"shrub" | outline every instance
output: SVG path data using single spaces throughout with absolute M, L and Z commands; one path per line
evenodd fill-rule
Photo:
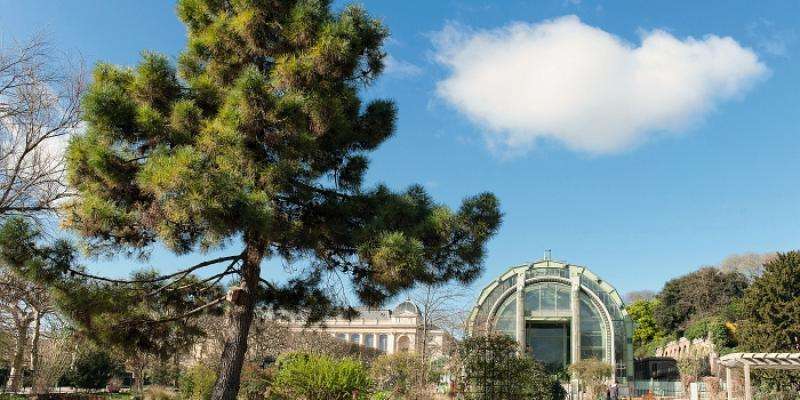
M 377 358 L 373 361 L 370 370 L 370 376 L 377 390 L 390 393 L 395 396 L 405 396 L 416 386 L 420 385 L 423 365 L 420 357 L 411 353 L 396 353 L 391 355 L 384 355 Z
M 165 386 L 159 385 L 150 385 L 144 392 L 144 400 L 173 400 L 177 399 L 178 395 L 171 389 Z
M 360 362 L 350 359 L 335 360 L 326 356 L 319 356 L 300 353 L 291 353 L 278 360 L 278 369 L 273 384 L 273 391 L 284 398 L 295 400 L 348 400 L 353 398 L 353 394 L 357 392 L 364 399 L 368 391 L 370 383 L 366 368 Z
M 87 389 L 96 389 L 105 388 L 111 377 L 121 374 L 123 370 L 121 363 L 111 357 L 110 353 L 100 350 L 91 349 L 79 353 L 72 367 L 67 374 L 67 379 L 73 387 Z
M 613 376 L 614 369 L 612 365 L 595 359 L 587 359 L 576 362 L 570 365 L 569 369 L 580 382 L 582 387 L 588 394 L 588 399 L 595 399 L 606 390 L 605 382 Z
M 559 400 L 564 398 L 565 393 L 556 380 L 547 373 L 543 365 L 529 357 L 517 355 L 518 343 L 513 339 L 505 335 L 472 336 L 458 345 L 455 363 L 460 370 L 454 371 L 458 376 L 463 376 L 465 380 L 463 385 L 467 399 L 484 400 L 520 400 L 524 399 L 547 400 Z
M 263 400 L 272 384 L 273 376 L 273 368 L 262 368 L 256 364 L 248 362 L 244 364 L 242 371 L 241 378 L 240 388 L 238 396 L 238 400 Z
M 217 377 L 214 370 L 202 364 L 198 364 L 188 369 L 181 377 L 180 382 L 180 391 L 182 399 L 201 400 L 209 400 L 213 391 L 213 387 Z
M 706 317 L 693 322 L 687 328 L 684 334 L 690 340 L 701 338 L 710 338 L 713 343 L 720 348 L 731 347 L 736 346 L 733 335 L 728 326 L 721 318 L 715 317 Z

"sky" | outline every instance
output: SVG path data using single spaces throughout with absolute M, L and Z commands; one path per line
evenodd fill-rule
M 397 134 L 373 154 L 367 181 L 401 189 L 413 183 L 423 184 L 439 202 L 456 207 L 465 196 L 489 190 L 499 197 L 505 217 L 499 233 L 488 245 L 485 274 L 474 285 L 479 289 L 510 266 L 540 259 L 547 248 L 555 259 L 588 267 L 623 293 L 643 289 L 658 290 L 668 280 L 737 253 L 783 251 L 800 248 L 800 42 L 800 1 L 601 1 L 583 0 L 491 1 L 397 1 L 371 0 L 360 3 L 390 28 L 386 73 L 362 94 L 367 98 L 392 98 L 400 108 Z M 5 43 L 45 31 L 56 48 L 80 57 L 89 65 L 102 61 L 125 65 L 134 65 L 143 49 L 177 56 L 185 43 L 185 29 L 176 18 L 172 1 L 0 0 L 0 40 Z M 137 267 L 134 261 L 117 259 L 89 263 L 90 269 L 120 276 Z M 205 256 L 196 254 L 179 259 L 157 250 L 149 262 L 166 270 Z M 271 280 L 287 276 L 277 261 L 266 261 L 263 276 Z M 337 10 L 347 4 L 337 0 Z

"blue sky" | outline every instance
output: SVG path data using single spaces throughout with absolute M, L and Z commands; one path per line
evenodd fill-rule
M 364 96 L 395 99 L 400 109 L 398 133 L 373 155 L 369 178 L 399 188 L 422 182 L 438 200 L 456 207 L 463 196 L 491 190 L 501 199 L 506 222 L 490 244 L 485 273 L 476 285 L 481 286 L 512 265 L 541 258 L 544 249 L 551 249 L 556 259 L 587 266 L 622 291 L 660 288 L 666 280 L 705 265 L 714 264 L 733 253 L 800 249 L 800 23 L 799 1 L 564 1 L 396 1 L 374 0 L 361 3 L 375 16 L 381 18 L 393 33 L 386 47 L 393 61 L 385 74 Z M 575 130 L 552 134 L 530 131 L 542 128 L 541 121 L 523 114 L 520 128 L 507 128 L 508 120 L 496 120 L 492 108 L 471 113 L 454 98 L 462 88 L 442 94 L 442 81 L 463 84 L 467 93 L 484 93 L 488 87 L 454 78 L 455 72 L 470 72 L 475 63 L 453 66 L 442 56 L 464 55 L 475 37 L 493 38 L 498 46 L 512 39 L 503 29 L 515 23 L 530 30 L 569 22 L 569 15 L 577 16 L 571 26 L 589 30 L 588 39 L 606 32 L 617 41 L 608 46 L 628 58 L 645 38 L 657 29 L 685 45 L 689 36 L 706 45 L 707 35 L 732 38 L 737 48 L 704 59 L 714 65 L 713 73 L 698 73 L 703 78 L 717 74 L 740 85 L 727 94 L 729 80 L 703 86 L 703 100 L 677 111 L 678 128 L 650 116 L 673 89 L 653 86 L 654 96 L 632 97 L 626 102 L 609 95 L 611 105 L 600 103 L 566 120 L 554 120 L 558 126 L 580 122 Z M 154 50 L 176 56 L 185 42 L 185 31 L 175 16 L 173 3 L 161 1 L 26 1 L 0 0 L 0 32 L 3 40 L 23 39 L 37 31 L 48 31 L 56 47 L 81 56 L 90 64 L 100 60 L 127 65 L 135 63 L 141 50 Z M 632 114 L 638 115 L 632 141 L 600 142 L 603 123 L 622 118 L 609 132 L 631 123 Z M 120 260 L 93 267 L 115 275 L 130 270 L 132 263 Z M 522 73 L 520 87 L 545 99 L 550 93 L 539 89 Z M 151 262 L 169 269 L 177 261 L 158 251 Z M 626 72 L 602 80 L 616 93 L 616 82 L 629 82 Z M 283 276 L 277 263 L 266 262 L 264 277 Z M 444 45 L 439 41 L 449 28 L 458 42 Z M 593 87 L 568 89 L 585 91 L 587 98 L 605 95 Z M 756 56 L 756 60 L 737 57 L 743 54 Z M 692 69 L 704 61 L 689 62 Z M 523 144 L 508 137 L 523 138 Z

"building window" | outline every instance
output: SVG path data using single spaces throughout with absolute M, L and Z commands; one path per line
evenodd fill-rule
M 357 344 L 360 343 L 360 335 L 356 333 L 350 335 L 350 341 Z
M 334 336 L 338 339 L 343 341 L 347 341 L 347 335 L 343 333 L 338 333 Z
M 387 352 L 388 348 L 388 336 L 386 335 L 379 335 L 378 340 L 378 349 L 384 352 Z
M 374 348 L 374 335 L 370 334 L 366 334 L 364 337 L 364 346 L 370 348 Z
M 398 340 L 397 344 L 398 352 L 408 352 L 410 349 L 410 340 L 408 336 L 401 336 Z

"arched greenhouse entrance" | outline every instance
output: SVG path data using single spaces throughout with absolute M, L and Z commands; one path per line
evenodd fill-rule
M 551 370 L 566 369 L 570 364 L 582 359 L 598 359 L 615 365 L 617 381 L 625 382 L 633 378 L 632 323 L 616 290 L 585 267 L 546 259 L 532 263 L 512 267 L 484 289 L 471 313 L 469 323 L 469 334 L 503 333 L 517 339 L 520 349 L 546 365 Z

